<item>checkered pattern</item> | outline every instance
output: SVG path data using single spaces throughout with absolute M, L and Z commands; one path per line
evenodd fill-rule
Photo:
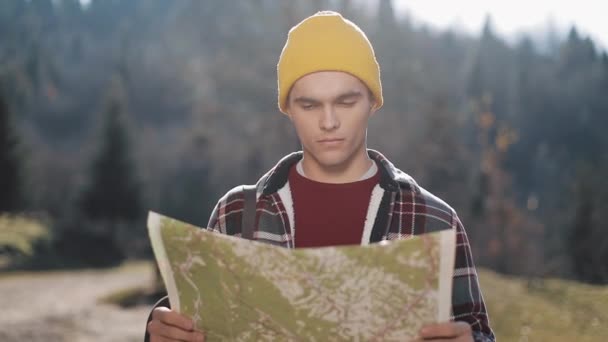
M 373 218 L 373 225 L 368 243 L 373 243 L 385 240 L 401 239 L 420 234 L 446 229 L 454 229 L 457 233 L 457 241 L 452 299 L 452 319 L 459 321 L 465 321 L 471 325 L 475 341 L 494 341 L 495 337 L 490 327 L 487 313 L 480 289 L 468 239 L 463 226 L 453 209 L 444 202 L 416 184 L 412 178 L 398 169 L 379 152 L 368 149 L 369 156 L 378 163 L 381 175 L 380 186 L 383 190 L 381 202 Z M 257 188 L 256 218 L 253 236 L 255 240 L 288 248 L 293 248 L 294 244 L 289 216 L 293 217 L 293 208 L 285 205 L 288 200 L 283 200 L 280 195 L 282 189 L 288 188 L 288 174 L 290 167 L 303 157 L 301 151 L 288 155 L 258 181 Z M 244 203 L 242 185 L 231 190 L 219 200 L 212 214 L 208 225 L 209 229 L 225 234 L 240 236 L 243 209 Z

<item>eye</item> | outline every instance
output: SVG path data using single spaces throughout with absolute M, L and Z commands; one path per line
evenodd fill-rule
M 342 106 L 349 107 L 353 106 L 356 102 L 357 101 L 344 101 L 337 103 Z
M 301 108 L 305 110 L 311 110 L 315 108 L 315 105 L 313 104 L 304 104 L 300 106 L 302 107 Z

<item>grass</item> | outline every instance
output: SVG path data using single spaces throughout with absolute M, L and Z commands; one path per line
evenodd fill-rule
M 115 304 L 125 308 L 132 307 L 139 304 L 148 304 L 147 299 L 150 291 L 140 286 L 135 286 L 137 287 L 133 287 L 119 290 L 112 293 L 99 299 L 98 302 L 102 303 L 111 304 Z
M 554 279 L 529 281 L 521 278 L 504 276 L 487 270 L 480 270 L 480 281 L 490 316 L 491 324 L 499 341 L 606 341 L 608 336 L 608 286 L 593 286 L 570 281 Z

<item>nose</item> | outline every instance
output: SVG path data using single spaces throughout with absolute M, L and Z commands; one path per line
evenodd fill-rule
M 320 128 L 327 131 L 335 130 L 335 129 L 339 128 L 340 124 L 340 122 L 334 110 L 333 106 L 326 106 L 323 111 L 322 115 L 320 119 Z

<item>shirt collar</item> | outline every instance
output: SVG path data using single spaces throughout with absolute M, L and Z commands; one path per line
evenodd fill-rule
M 397 191 L 401 188 L 405 188 L 411 191 L 420 192 L 420 189 L 412 177 L 395 167 L 386 157 L 376 150 L 368 149 L 368 154 L 372 160 L 376 161 L 380 175 L 380 186 L 387 191 Z M 297 163 L 303 158 L 303 151 L 299 151 L 288 154 L 284 157 L 258 181 L 258 190 L 261 185 L 263 195 L 268 195 L 276 192 L 286 184 L 288 180 L 289 169 L 293 165 Z

